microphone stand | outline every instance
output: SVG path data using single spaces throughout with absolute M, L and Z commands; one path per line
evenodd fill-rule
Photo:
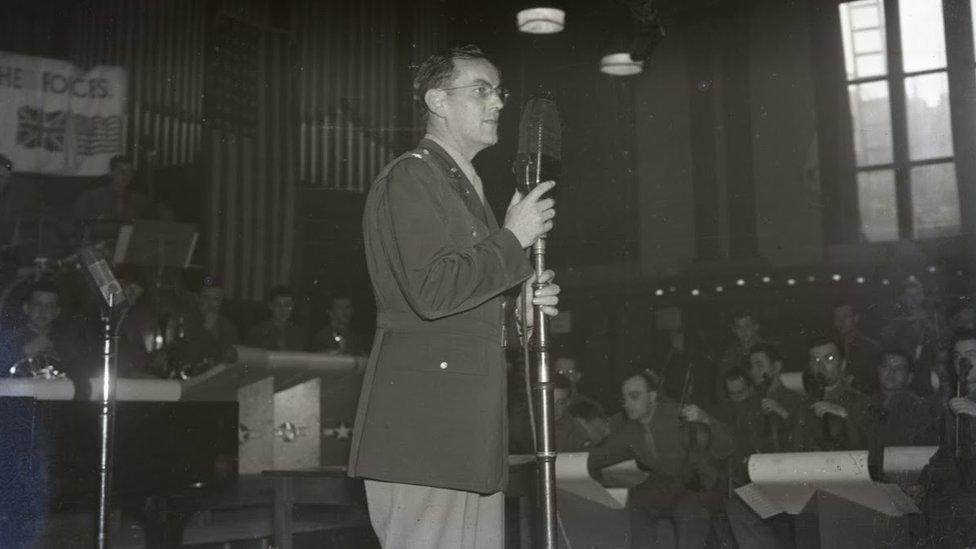
M 537 547 L 548 549 L 557 549 L 557 528 L 555 482 L 555 462 L 557 455 L 554 442 L 554 428 L 553 391 L 548 343 L 548 319 L 540 305 L 534 305 L 533 310 L 533 323 L 532 346 L 534 352 L 536 377 L 533 390 L 536 396 L 533 400 L 533 404 L 536 408 L 534 415 L 536 423 L 536 459 L 538 466 L 539 523 L 538 528 L 541 540 Z M 545 258 L 546 242 L 544 235 L 538 238 L 532 247 L 531 258 L 537 280 L 532 285 L 534 291 L 547 285 L 538 281 L 545 269 Z M 534 158 L 535 166 L 534 178 L 530 178 L 530 164 L 526 162 L 525 171 L 526 180 L 538 185 L 540 181 L 542 164 L 541 146 Z M 540 125 L 540 139 L 542 130 Z
M 107 548 L 109 544 L 109 522 L 112 474 L 114 455 L 113 449 L 114 437 L 117 358 L 118 336 L 113 316 L 116 294 L 109 294 L 107 306 L 102 311 L 103 344 L 102 351 L 101 398 L 99 436 L 98 503 L 97 516 L 97 533 L 96 548 L 101 549 Z

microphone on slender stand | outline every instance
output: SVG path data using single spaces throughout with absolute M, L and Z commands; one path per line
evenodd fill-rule
M 125 306 L 125 294 L 106 260 L 92 247 L 84 247 L 79 253 L 80 262 L 87 270 L 94 285 L 105 302 L 102 309 L 103 337 L 101 383 L 101 395 L 99 423 L 98 505 L 96 515 L 96 548 L 103 549 L 109 546 L 109 517 L 114 454 L 115 388 L 117 364 L 118 332 L 117 327 L 120 322 L 114 315 Z
M 557 532 L 555 486 L 555 451 L 553 427 L 553 391 L 548 344 L 548 320 L 541 306 L 533 306 L 533 332 L 531 344 L 534 358 L 535 381 L 532 392 L 535 396 L 530 410 L 533 418 L 539 486 L 539 523 L 540 542 L 536 546 L 548 549 L 557 548 Z M 560 170 L 561 128 L 555 103 L 549 97 L 532 97 L 523 107 L 520 120 L 518 152 L 513 167 L 521 193 L 526 194 L 541 182 L 555 178 Z M 531 257 L 537 280 L 545 270 L 545 238 L 543 234 L 532 246 Z M 535 282 L 532 290 L 538 290 L 546 285 Z M 524 351 L 528 359 L 528 341 Z

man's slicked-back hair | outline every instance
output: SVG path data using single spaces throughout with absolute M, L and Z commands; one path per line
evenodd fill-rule
M 455 47 L 439 51 L 429 57 L 416 68 L 413 83 L 413 98 L 419 109 L 425 118 L 429 112 L 425 99 L 426 91 L 447 86 L 456 75 L 456 68 L 454 63 L 455 59 L 482 59 L 490 61 L 483 51 L 476 45 L 470 44 L 463 46 Z

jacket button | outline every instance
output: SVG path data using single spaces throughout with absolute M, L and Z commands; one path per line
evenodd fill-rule
M 477 231 L 472 231 L 472 235 L 473 237 L 477 237 L 478 236 Z
M 447 369 L 448 365 L 448 363 L 446 362 L 441 362 L 440 365 L 439 365 L 442 370 L 445 369 Z

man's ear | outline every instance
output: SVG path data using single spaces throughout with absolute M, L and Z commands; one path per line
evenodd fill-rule
M 424 96 L 424 100 L 430 113 L 440 118 L 445 118 L 444 100 L 446 96 L 446 92 L 439 89 L 428 89 Z
M 782 373 L 783 363 L 782 361 L 771 362 L 773 372 L 772 373 L 776 376 L 780 375 Z

